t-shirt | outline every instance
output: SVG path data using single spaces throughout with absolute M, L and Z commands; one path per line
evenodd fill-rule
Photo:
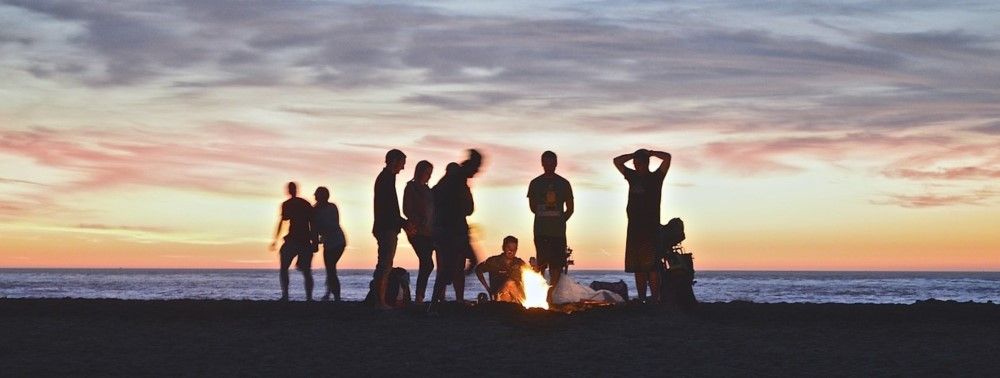
M 629 191 L 627 209 L 627 214 L 629 219 L 636 220 L 642 219 L 652 221 L 655 219 L 655 223 L 659 224 L 660 208 L 662 192 L 662 187 L 666 173 L 658 170 L 643 174 L 631 169 L 626 169 L 623 174 L 629 185 Z
M 572 188 L 569 182 L 557 174 L 542 174 L 531 181 L 529 185 L 527 196 L 535 205 L 534 234 L 539 235 L 565 237 L 566 233 L 565 205 L 567 201 L 573 198 Z
M 281 214 L 282 220 L 289 220 L 289 226 L 288 232 L 284 238 L 286 241 L 307 242 L 311 240 L 310 225 L 310 220 L 312 216 L 312 206 L 304 199 L 297 197 L 293 197 L 283 202 L 281 208 Z
M 480 273 L 489 273 L 489 284 L 491 293 L 495 294 L 504 287 L 507 281 L 513 280 L 518 283 L 521 279 L 521 271 L 522 267 L 525 263 L 522 259 L 515 257 L 509 260 L 507 260 L 503 253 L 490 257 L 481 263 L 476 267 L 476 271 Z
M 384 168 L 377 178 L 374 187 L 374 215 L 373 234 L 389 233 L 396 234 L 400 232 L 403 222 L 403 220 L 400 214 L 398 198 L 395 185 L 395 174 Z
M 321 236 L 322 242 L 329 246 L 346 244 L 345 236 L 339 222 L 339 210 L 335 204 L 327 202 L 328 203 L 317 203 L 313 210 L 313 216 L 312 227 L 314 232 Z

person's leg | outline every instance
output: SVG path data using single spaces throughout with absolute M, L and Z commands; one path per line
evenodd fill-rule
M 550 285 L 555 287 L 560 278 L 566 263 L 566 238 L 548 238 L 547 243 L 547 249 L 546 253 L 550 262 L 549 264 L 550 274 Z
M 455 292 L 456 302 L 460 303 L 464 302 L 464 292 L 465 274 L 464 269 L 466 258 L 462 252 L 456 254 L 453 270 L 452 284 Z
M 311 264 L 313 256 L 313 252 L 305 251 L 298 254 L 298 262 L 299 270 L 302 272 L 303 276 L 306 294 L 306 301 L 313 301 L 313 296 L 314 282 L 311 270 Z
M 435 258 L 437 265 L 437 271 L 432 294 L 432 302 L 443 302 L 445 299 L 445 293 L 448 285 L 452 282 L 453 271 L 451 267 L 453 258 L 453 249 L 451 243 L 451 236 L 444 232 L 436 232 L 434 239 L 435 245 Z
M 287 243 L 282 245 L 279 254 L 280 265 L 279 272 L 279 279 L 282 294 L 280 300 L 288 300 L 289 296 L 289 269 L 294 258 L 295 254 L 289 252 L 290 248 L 286 247 Z
M 648 282 L 648 273 L 644 272 L 636 272 L 635 274 L 636 286 L 639 300 L 644 301 L 646 300 L 646 286 Z
M 331 247 L 324 243 L 322 246 L 323 250 L 324 266 L 326 272 L 326 276 L 325 283 L 326 287 L 323 295 L 320 299 L 324 301 L 328 301 L 332 292 L 332 279 L 331 275 L 333 274 L 334 270 L 330 268 L 335 264 L 331 260 Z
M 388 283 L 388 279 L 392 268 L 395 250 L 398 236 L 390 233 L 386 233 L 377 237 L 378 251 L 378 261 L 376 269 L 380 274 L 377 290 L 378 298 L 380 303 L 380 307 L 384 309 L 391 309 L 386 300 L 386 291 Z
M 651 301 L 654 303 L 660 303 L 661 298 L 661 294 L 660 290 L 661 286 L 661 277 L 658 271 L 654 269 L 649 272 L 648 275 L 649 284 L 651 295 Z
M 424 299 L 427 283 L 430 275 L 434 268 L 434 263 L 432 259 L 433 249 L 433 245 L 431 237 L 419 235 L 410 240 L 413 246 L 419 261 L 419 269 L 416 284 L 415 303 L 422 303 Z
M 338 245 L 336 246 L 324 246 L 324 261 L 327 273 L 327 288 L 328 292 L 324 299 L 328 299 L 330 293 L 332 293 L 335 301 L 341 301 L 341 294 L 340 283 L 337 271 L 337 264 L 342 256 L 346 246 L 344 245 Z

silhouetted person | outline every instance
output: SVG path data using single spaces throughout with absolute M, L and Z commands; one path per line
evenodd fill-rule
M 288 271 L 293 259 L 297 259 L 296 268 L 303 273 L 307 300 L 311 302 L 314 282 L 311 272 L 311 263 L 314 251 L 316 251 L 310 226 L 310 221 L 312 217 L 312 206 L 304 199 L 297 197 L 297 185 L 291 181 L 287 185 L 287 192 L 290 198 L 281 204 L 281 213 L 270 249 L 274 250 L 282 230 L 282 224 L 287 220 L 289 226 L 279 253 L 280 259 L 280 266 L 279 277 L 282 293 L 280 300 L 289 300 L 289 275 Z
M 660 284 L 655 255 L 656 235 L 660 227 L 660 208 L 663 182 L 671 163 L 671 155 L 665 152 L 640 149 L 633 153 L 616 157 L 613 161 L 615 166 L 629 183 L 629 191 L 627 209 L 628 220 L 625 259 L 625 271 L 635 273 L 637 291 L 641 300 L 646 300 L 646 286 L 651 288 L 653 301 L 658 301 Z M 661 165 L 656 171 L 649 171 L 650 156 L 662 159 Z M 634 170 L 626 167 L 625 162 L 633 160 Z
M 395 176 L 404 169 L 406 158 L 402 151 L 394 149 L 387 152 L 385 159 L 385 166 L 375 181 L 374 190 L 374 215 L 373 234 L 376 239 L 378 247 L 377 252 L 378 258 L 374 276 L 377 281 L 377 290 L 380 307 L 384 309 L 391 309 L 385 298 L 386 289 L 396 250 L 399 232 L 406 223 L 405 219 L 401 217 L 395 183 Z
M 434 235 L 437 257 L 438 273 L 436 277 L 432 300 L 443 302 L 446 286 L 451 284 L 455 290 L 457 302 L 464 302 L 465 263 L 468 258 L 475 267 L 476 258 L 470 242 L 468 225 L 466 217 L 474 213 L 474 201 L 467 181 L 477 174 L 482 163 L 482 156 L 475 150 L 469 150 L 470 157 L 461 164 L 451 163 L 447 166 L 445 174 L 433 188 L 435 207 L 435 226 Z
M 567 261 L 566 223 L 574 211 L 574 205 L 572 189 L 570 183 L 555 172 L 557 164 L 557 155 L 551 151 L 545 151 L 541 156 L 541 164 L 545 172 L 530 182 L 527 194 L 530 209 L 534 214 L 534 241 L 539 272 L 543 273 L 548 267 L 550 274 L 550 284 L 555 286 Z
M 324 300 L 329 300 L 331 292 L 337 302 L 341 300 L 341 293 L 336 264 L 342 256 L 346 247 L 346 238 L 340 224 L 340 217 L 338 207 L 329 201 L 330 193 L 326 187 L 318 187 L 315 192 L 315 204 L 313 210 L 312 230 L 314 237 L 314 243 L 323 245 L 323 254 L 326 271 L 326 290 L 322 298 Z
M 476 266 L 475 271 L 478 278 L 493 300 L 520 303 L 524 297 L 523 289 L 521 283 L 521 269 L 526 263 L 516 256 L 518 248 L 518 239 L 513 236 L 508 236 L 503 239 L 502 253 L 488 258 Z M 484 273 L 489 273 L 489 282 L 484 278 Z
M 415 303 L 423 303 L 427 284 L 430 275 L 434 268 L 433 258 L 434 244 L 432 236 L 433 232 L 434 206 L 433 192 L 427 184 L 433 171 L 433 165 L 429 162 L 424 160 L 417 163 L 413 179 L 408 182 L 404 190 L 403 203 L 403 213 L 413 227 L 411 232 L 407 232 L 407 237 L 419 260 L 419 268 L 416 285 Z

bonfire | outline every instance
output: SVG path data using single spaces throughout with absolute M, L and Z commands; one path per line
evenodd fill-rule
M 524 293 L 524 297 L 521 302 L 522 306 L 527 309 L 534 308 L 549 309 L 548 294 L 550 287 L 543 275 L 535 271 L 528 265 L 523 265 L 521 273 L 521 284 Z

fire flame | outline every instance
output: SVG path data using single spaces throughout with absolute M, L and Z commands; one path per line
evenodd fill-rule
M 522 286 L 524 290 L 524 298 L 521 304 L 525 308 L 536 308 L 549 309 L 549 305 L 547 301 L 548 291 L 550 287 L 545 278 L 539 273 L 535 271 L 528 265 L 523 265 L 521 275 Z

